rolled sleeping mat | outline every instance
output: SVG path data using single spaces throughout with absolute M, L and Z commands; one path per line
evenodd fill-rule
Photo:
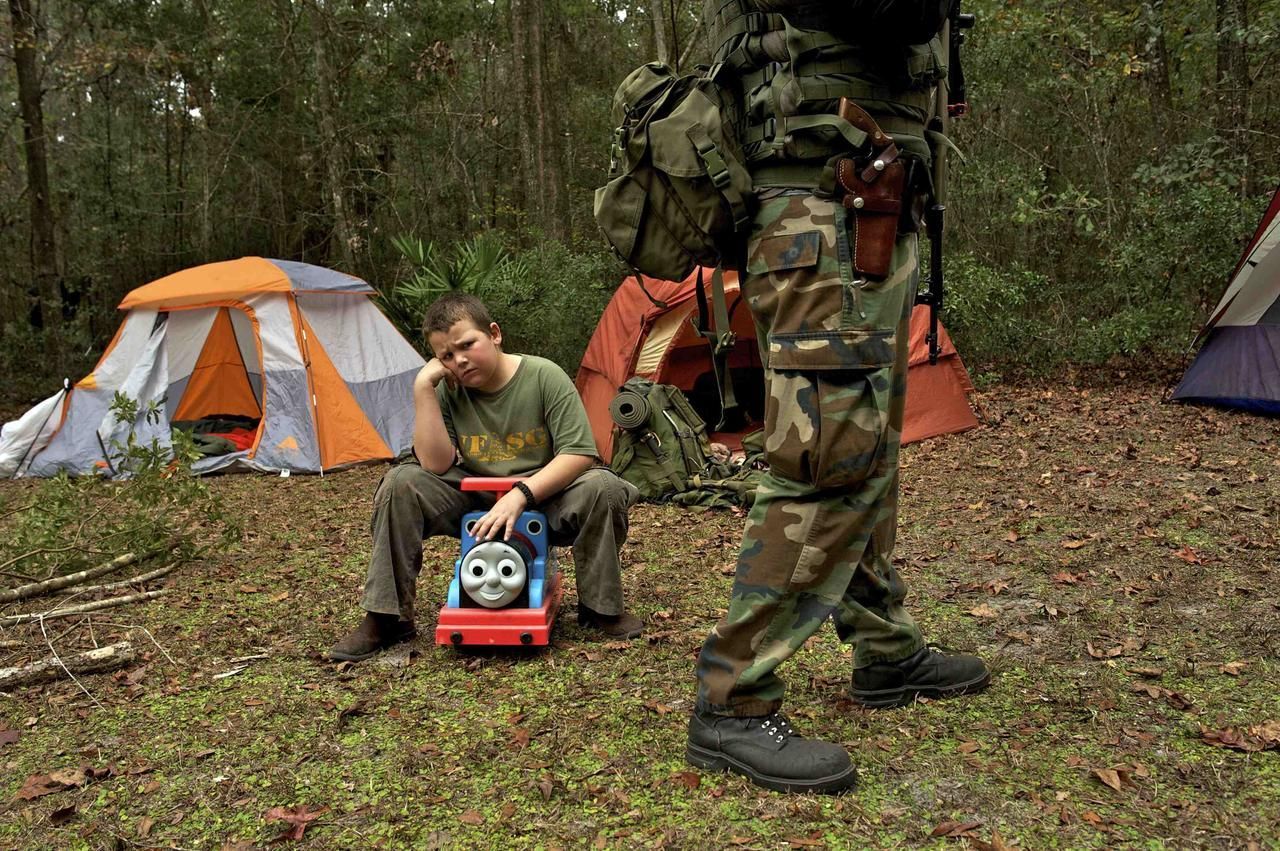
M 614 422 L 623 429 L 631 430 L 644 426 L 648 421 L 651 413 L 649 404 L 644 396 L 631 390 L 621 390 L 610 403 L 609 412 Z

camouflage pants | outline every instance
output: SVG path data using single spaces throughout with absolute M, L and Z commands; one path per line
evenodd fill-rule
M 753 716 L 771 713 L 780 706 L 785 687 L 774 671 L 833 615 L 840 639 L 854 645 L 854 667 L 907 658 L 924 644 L 918 629 L 902 605 L 907 590 L 890 561 L 896 534 L 898 455 L 905 400 L 909 320 L 918 282 L 918 249 L 915 235 L 898 237 L 890 273 L 884 280 L 863 280 L 854 275 L 846 212 L 837 203 L 788 189 L 763 195 L 749 244 L 744 287 L 766 354 L 766 456 L 771 469 L 761 482 L 745 528 L 728 612 L 707 638 L 698 661 L 699 709 L 726 715 Z

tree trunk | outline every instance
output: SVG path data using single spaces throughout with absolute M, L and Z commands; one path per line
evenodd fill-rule
M 325 200 L 333 225 L 333 237 L 337 244 L 337 255 L 344 271 L 354 273 L 354 231 L 345 197 L 344 182 L 345 170 L 341 147 L 337 132 L 336 109 L 334 101 L 334 71 L 328 55 L 326 40 L 329 34 L 327 10 L 321 0 L 313 0 L 314 55 L 316 68 L 317 121 L 321 138 L 321 154 L 324 164 L 323 175 Z
M 1250 84 L 1244 38 L 1247 21 L 1247 0 L 1216 0 L 1217 70 L 1218 110 L 1217 123 L 1220 130 L 1227 139 L 1240 164 L 1240 188 L 1242 195 L 1250 195 L 1252 187 L 1249 172 L 1248 101 Z
M 513 63 L 512 74 L 519 152 L 520 180 L 516 182 L 521 197 L 517 198 L 518 206 L 532 218 L 537 215 L 538 190 L 535 170 L 533 120 L 529 106 L 530 101 L 528 31 L 526 0 L 510 0 L 510 20 Z
M 1163 136 L 1168 124 L 1168 119 L 1173 109 L 1168 50 L 1165 34 L 1164 9 L 1164 0 L 1146 0 L 1140 8 L 1140 26 L 1137 51 L 1145 61 L 1144 78 L 1146 82 L 1153 113 L 1156 117 L 1157 129 Z
M 567 207 L 560 156 L 558 111 L 555 98 L 561 96 L 548 78 L 549 62 L 545 46 L 546 20 L 545 0 L 511 0 L 512 51 L 516 62 L 513 75 L 516 81 L 517 110 L 526 196 L 524 207 L 532 222 L 543 228 L 548 235 L 559 238 L 567 233 Z
M 668 32 L 667 9 L 667 0 L 649 0 L 649 11 L 652 22 L 653 44 L 653 55 L 656 61 L 669 65 L 673 64 L 673 33 Z
M 12 22 L 14 55 L 27 175 L 31 234 L 30 248 L 31 268 L 37 284 L 47 363 L 61 373 L 63 360 L 61 284 L 57 261 L 56 242 L 57 222 L 50 192 L 45 132 L 42 109 L 42 92 L 37 53 L 37 26 L 31 0 L 9 0 Z

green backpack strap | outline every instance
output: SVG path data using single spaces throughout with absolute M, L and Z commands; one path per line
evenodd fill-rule
M 677 493 L 682 492 L 687 488 L 685 475 L 662 445 L 656 434 L 651 430 L 647 430 L 639 436 L 642 443 L 652 453 L 660 468 L 665 475 L 665 480 Z
M 720 404 L 720 415 L 714 429 L 718 431 L 724 427 L 728 411 L 738 407 L 729 370 L 728 357 L 736 343 L 736 334 L 732 331 L 723 279 L 723 269 L 718 265 L 712 273 L 712 304 L 709 311 L 703 280 L 703 270 L 699 267 L 696 284 L 696 292 L 698 308 L 697 333 L 706 339 L 711 347 L 712 363 Z M 714 311 L 713 325 L 709 320 L 710 311 Z

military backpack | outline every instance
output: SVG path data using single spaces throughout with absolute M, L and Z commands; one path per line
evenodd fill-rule
M 622 259 L 640 273 L 663 280 L 684 280 L 697 265 L 737 268 L 753 213 L 752 180 L 744 164 L 739 137 L 741 116 L 736 85 L 721 83 L 722 65 L 699 69 L 696 73 L 678 75 L 661 63 L 649 63 L 629 73 L 618 89 L 613 100 L 614 133 L 608 182 L 595 192 L 594 215 L 605 236 Z
M 706 424 L 678 388 L 635 377 L 626 382 L 609 407 L 616 426 L 611 469 L 638 488 L 643 499 L 657 501 L 699 486 L 713 464 Z

